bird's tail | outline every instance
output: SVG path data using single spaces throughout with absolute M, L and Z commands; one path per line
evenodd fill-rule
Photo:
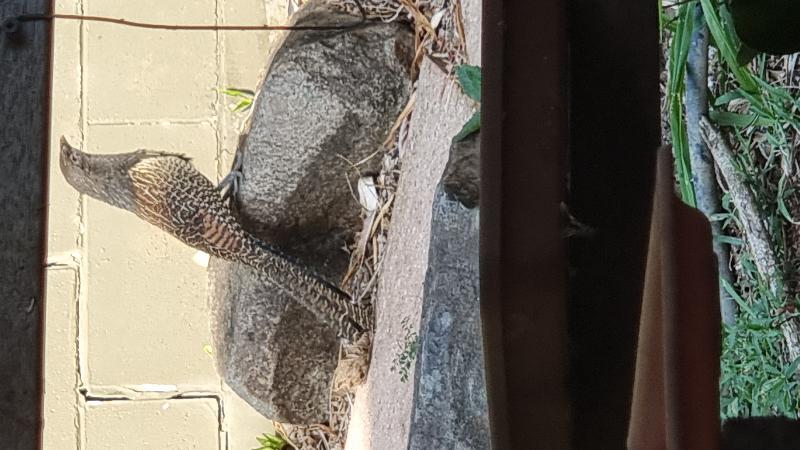
M 244 253 L 240 260 L 244 263 L 256 269 L 275 285 L 282 289 L 312 312 L 320 319 L 338 331 L 339 336 L 353 342 L 364 332 L 372 329 L 372 307 L 357 305 L 348 294 L 315 273 L 304 268 L 298 263 L 275 248 L 253 237 L 248 246 L 251 250 Z

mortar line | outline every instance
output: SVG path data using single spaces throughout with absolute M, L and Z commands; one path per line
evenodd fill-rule
M 77 241 L 78 253 L 76 262 L 78 266 L 75 298 L 76 330 L 75 339 L 77 376 L 76 397 L 76 407 L 78 411 L 78 417 L 76 427 L 77 439 L 79 450 L 88 448 L 88 444 L 86 432 L 86 404 L 81 391 L 85 383 L 85 377 L 88 372 L 84 360 L 87 354 L 83 343 L 87 328 L 86 319 L 87 315 L 86 304 L 87 295 L 85 283 L 87 270 L 87 263 L 84 257 L 87 248 L 86 227 L 86 196 L 80 193 L 78 201 L 78 232 Z M 80 82 L 79 107 L 80 135 L 81 145 L 86 149 L 88 128 L 87 119 L 88 114 L 87 95 L 87 73 L 88 49 L 86 44 L 87 28 L 86 22 L 82 22 L 79 27 L 79 72 Z M 85 14 L 88 9 L 88 0 L 77 0 L 77 7 L 80 14 Z
M 209 399 L 215 399 L 218 403 L 222 400 L 220 392 L 208 391 L 163 392 L 144 392 L 139 396 L 135 395 L 127 396 L 121 392 L 117 394 L 93 393 L 86 389 L 82 389 L 79 393 L 85 401 L 102 402 L 138 402 L 176 400 Z
M 90 119 L 86 121 L 87 125 L 94 126 L 153 126 L 176 125 L 200 125 L 207 124 L 213 126 L 214 120 L 207 118 L 170 118 L 148 119 L 130 119 L 126 120 L 122 119 Z
M 225 414 L 225 404 L 223 398 L 224 394 L 221 390 L 215 398 L 217 402 L 219 438 L 220 450 L 230 450 L 227 418 Z
M 71 262 L 67 265 L 73 271 L 74 281 L 74 286 L 72 294 L 74 301 L 71 307 L 74 308 L 75 319 L 73 336 L 76 353 L 73 357 L 75 361 L 76 372 L 73 379 L 74 383 L 74 389 L 76 393 L 75 403 L 73 405 L 77 420 L 75 424 L 75 441 L 78 445 L 78 449 L 85 448 L 83 444 L 84 435 L 83 430 L 85 429 L 84 406 L 80 398 L 79 388 L 82 384 L 82 377 L 80 367 L 80 353 L 79 349 L 80 333 L 80 321 L 79 317 L 80 311 L 81 263 L 74 254 L 69 255 Z
M 77 299 L 79 272 L 80 269 L 72 254 L 62 252 L 58 254 L 48 254 L 45 269 L 47 274 L 48 284 L 47 288 L 49 289 L 52 282 L 51 275 L 58 272 L 65 271 L 71 275 L 73 283 L 73 289 L 69 294 L 71 299 Z M 75 414 L 73 422 L 73 435 L 76 444 L 80 444 L 80 427 L 78 422 L 80 415 L 79 399 L 75 398 L 71 405 L 70 410 Z M 77 323 L 73 323 L 67 328 L 74 331 L 69 336 L 75 343 L 77 340 Z M 79 384 L 78 380 L 79 376 L 77 372 L 73 372 L 72 383 L 73 390 Z M 69 307 L 74 308 L 75 304 L 69 305 Z
M 198 394 L 203 395 L 219 394 L 214 383 L 197 385 L 187 384 L 137 384 L 133 383 L 129 384 L 119 383 L 114 384 L 93 384 L 86 387 L 85 391 L 90 396 L 96 397 L 111 396 L 118 396 L 122 394 L 103 394 L 103 392 L 124 392 L 129 391 L 147 395 L 148 394 L 156 396 L 173 396 L 177 395 L 182 396 Z M 162 389 L 146 389 L 149 388 L 158 387 Z
M 224 34 L 217 30 L 215 44 L 215 114 L 211 125 L 214 129 L 216 138 L 216 150 L 215 161 L 216 181 L 223 179 L 223 136 L 221 123 L 222 113 L 222 95 L 220 91 L 224 78 L 224 60 L 223 56 L 224 40 Z M 218 407 L 217 411 L 218 415 L 217 419 L 220 450 L 230 450 L 227 420 L 225 416 L 222 386 L 223 384 L 222 377 L 219 377 L 219 390 L 216 399 Z M 224 20 L 224 13 L 223 0 L 215 0 L 215 25 L 220 25 Z M 206 278 L 205 287 L 207 300 L 210 293 L 208 285 L 208 271 L 206 271 Z
M 85 149 L 87 117 L 87 108 L 85 95 L 86 91 L 86 69 L 87 51 L 85 43 L 86 29 L 86 23 L 82 21 L 79 25 L 79 62 L 79 82 L 80 86 L 79 91 L 79 131 L 81 143 Z M 76 0 L 76 4 L 79 14 L 83 15 L 86 10 L 84 2 L 89 0 Z
M 216 36 L 215 47 L 215 97 L 214 106 L 215 114 L 212 125 L 215 129 L 216 141 L 216 152 L 215 159 L 217 180 L 222 179 L 224 169 L 222 166 L 223 136 L 221 123 L 222 113 L 222 103 L 221 98 L 223 94 L 220 92 L 224 78 L 224 62 L 223 58 L 224 34 L 218 30 L 214 32 Z M 215 25 L 220 25 L 224 20 L 224 11 L 221 0 L 215 0 Z
M 177 393 L 171 396 L 144 398 L 130 398 L 115 396 L 92 395 L 82 389 L 79 393 L 83 400 L 84 407 L 88 402 L 101 403 L 123 403 L 128 402 L 138 404 L 152 403 L 169 401 L 194 400 L 213 400 L 217 408 L 217 420 L 219 429 L 219 433 L 218 437 L 220 449 L 229 449 L 227 432 L 223 432 L 219 425 L 224 417 L 224 407 L 221 393 L 215 392 L 195 392 Z

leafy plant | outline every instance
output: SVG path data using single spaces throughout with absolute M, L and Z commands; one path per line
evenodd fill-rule
M 479 104 L 478 109 L 464 125 L 457 135 L 453 138 L 453 142 L 458 142 L 480 130 L 480 112 L 481 90 L 481 71 L 480 67 L 468 65 L 461 65 L 456 68 L 455 72 L 464 93 L 469 97 Z
M 229 87 L 221 91 L 225 95 L 238 99 L 238 103 L 236 105 L 233 109 L 233 112 L 248 111 L 252 106 L 255 95 L 254 91 L 250 90 L 237 88 L 233 88 Z
M 729 284 L 724 287 L 737 302 L 741 311 L 735 326 L 724 328 L 720 386 L 720 410 L 722 418 L 779 415 L 796 418 L 800 403 L 798 395 L 798 383 L 793 377 L 800 358 L 787 365 L 782 364 L 780 343 L 783 337 L 769 313 L 768 300 L 749 305 Z
M 406 382 L 409 378 L 411 366 L 416 358 L 419 346 L 419 338 L 417 334 L 412 328 L 409 317 L 405 317 L 401 323 L 404 333 L 402 341 L 397 343 L 397 352 L 390 370 L 399 373 L 401 382 Z
M 715 49 L 709 64 L 714 65 L 715 81 L 710 88 L 710 119 L 725 128 L 735 143 L 738 172 L 757 199 L 763 222 L 767 225 L 773 250 L 790 272 L 797 264 L 792 248 L 790 228 L 800 217 L 793 217 L 789 205 L 796 200 L 796 151 L 792 142 L 800 132 L 800 102 L 779 77 L 770 76 L 776 62 L 761 54 L 752 59 L 742 57 L 743 44 L 735 33 L 729 3 L 712 0 L 698 0 L 705 20 L 697 23 L 692 13 L 698 2 L 677 2 L 664 9 L 660 19 L 666 34 L 671 37 L 667 63 L 668 79 L 666 100 L 679 189 L 685 203 L 694 204 L 694 196 L 688 156 L 683 98 L 683 84 L 691 33 L 694 27 L 707 26 Z M 735 256 L 736 282 L 732 285 L 725 283 L 724 287 L 740 307 L 734 326 L 724 327 L 720 385 L 721 416 L 726 417 L 752 416 L 780 414 L 796 418 L 800 410 L 800 383 L 795 374 L 800 361 L 786 361 L 780 324 L 787 316 L 777 311 L 795 303 L 795 298 L 776 298 L 769 284 L 758 271 L 743 238 L 743 226 L 727 193 L 722 199 L 723 211 L 713 218 L 721 223 L 730 236 L 718 236 L 717 240 L 730 245 Z
M 287 450 L 292 447 L 288 443 L 283 438 L 276 434 L 269 434 L 265 433 L 261 436 L 255 438 L 261 446 L 252 450 Z

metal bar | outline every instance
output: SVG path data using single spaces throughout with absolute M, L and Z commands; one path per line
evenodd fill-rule
M 558 0 L 543 0 L 535 2 L 483 1 L 483 70 L 481 145 L 481 297 L 487 371 L 487 387 L 493 443 L 495 449 L 569 448 L 569 400 L 566 383 L 567 375 L 566 268 L 565 247 L 560 226 L 560 205 L 566 189 L 565 162 L 568 149 L 567 120 L 567 44 L 565 3 Z
M 569 12 L 570 43 L 570 169 L 569 210 L 578 220 L 594 229 L 593 236 L 570 239 L 570 293 L 569 310 L 571 403 L 573 408 L 572 428 L 580 431 L 572 436 L 572 448 L 624 448 L 631 400 L 637 332 L 647 248 L 656 151 L 660 144 L 658 11 L 656 5 L 634 0 L 571 0 Z

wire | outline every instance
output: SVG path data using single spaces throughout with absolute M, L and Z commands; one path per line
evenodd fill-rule
M 285 26 L 277 25 L 192 25 L 160 24 L 131 21 L 123 19 L 99 16 L 64 14 L 25 14 L 10 18 L 3 21 L 0 30 L 10 33 L 17 31 L 19 23 L 39 21 L 69 20 L 103 22 L 139 28 L 169 30 L 204 31 L 272 31 L 295 30 L 346 30 L 358 27 L 367 21 L 366 12 L 360 0 L 354 0 L 361 16 L 358 22 L 342 25 L 322 25 L 318 26 L 302 25 Z

